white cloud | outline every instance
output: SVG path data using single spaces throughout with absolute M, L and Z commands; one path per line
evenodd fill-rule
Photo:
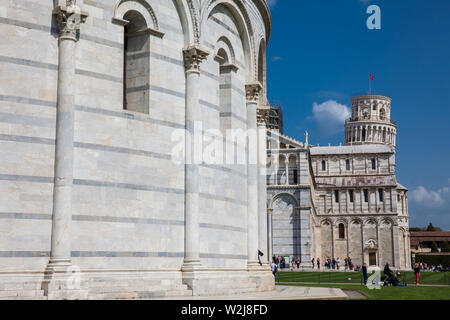
M 308 119 L 313 119 L 318 125 L 319 129 L 325 133 L 329 134 L 333 134 L 343 129 L 343 125 L 346 119 L 348 119 L 351 115 L 350 109 L 345 105 L 341 104 L 334 100 L 329 100 L 319 104 L 315 102 L 313 105 L 312 113 L 314 114 Z
M 281 60 L 284 59 L 280 56 L 273 56 L 271 59 L 272 62 L 276 62 Z
M 416 202 L 426 207 L 441 207 L 446 201 L 449 194 L 449 188 L 445 187 L 436 191 L 432 190 L 427 190 L 424 186 L 420 186 L 410 192 L 409 197 L 412 201 Z
M 272 8 L 276 5 L 277 1 L 278 0 L 267 0 L 267 3 L 270 8 Z

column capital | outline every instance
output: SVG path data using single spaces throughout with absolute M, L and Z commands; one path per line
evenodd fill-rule
M 200 64 L 206 59 L 209 54 L 207 51 L 196 46 L 191 46 L 184 50 L 183 50 L 186 72 L 200 72 Z
M 245 85 L 246 93 L 246 99 L 248 103 L 258 103 L 260 95 L 260 92 L 261 94 L 263 88 L 260 82 L 256 81 Z
M 263 106 L 257 109 L 257 122 L 258 126 L 266 126 L 269 121 L 270 111 L 270 106 Z
M 80 25 L 85 22 L 89 13 L 81 11 L 77 5 L 75 0 L 67 0 L 66 6 L 59 6 L 54 9 L 52 13 L 56 18 L 60 33 L 60 39 L 67 39 L 77 41 L 77 32 L 80 28 Z

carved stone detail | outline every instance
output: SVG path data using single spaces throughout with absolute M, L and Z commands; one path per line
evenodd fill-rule
M 261 83 L 257 82 L 253 82 L 253 83 L 248 84 L 245 86 L 246 92 L 246 98 L 247 102 L 258 103 L 261 91 L 262 91 L 262 87 Z
M 80 28 L 81 23 L 85 22 L 88 15 L 86 12 L 82 12 L 76 4 L 76 0 L 69 0 L 66 2 L 67 6 L 59 6 L 53 10 L 53 15 L 55 16 L 60 32 L 60 39 L 68 39 L 72 40 L 77 41 L 77 33 Z
M 200 66 L 201 62 L 205 60 L 209 54 L 210 53 L 196 46 L 191 46 L 183 51 L 184 55 L 185 65 L 186 71 L 197 72 L 201 71 L 200 70 Z
M 257 109 L 257 122 L 259 126 L 264 126 L 268 124 L 270 113 L 270 108 L 269 106 L 265 106 Z

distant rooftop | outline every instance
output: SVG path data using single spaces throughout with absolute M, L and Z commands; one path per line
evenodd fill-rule
M 322 155 L 345 154 L 359 154 L 382 153 L 392 153 L 394 152 L 392 147 L 388 145 L 380 144 L 371 144 L 369 145 L 357 145 L 349 146 L 351 145 L 339 146 L 325 146 L 321 147 L 321 146 L 311 148 L 311 155 Z

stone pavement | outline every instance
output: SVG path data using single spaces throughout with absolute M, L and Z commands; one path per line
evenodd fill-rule
M 174 297 L 159 299 L 154 300 L 255 300 L 259 301 L 272 300 L 344 300 L 349 298 L 341 289 L 333 288 L 304 287 L 290 286 L 276 286 L 276 290 L 271 292 L 248 293 L 230 296 L 231 295 L 223 296 L 216 296 L 180 297 Z

